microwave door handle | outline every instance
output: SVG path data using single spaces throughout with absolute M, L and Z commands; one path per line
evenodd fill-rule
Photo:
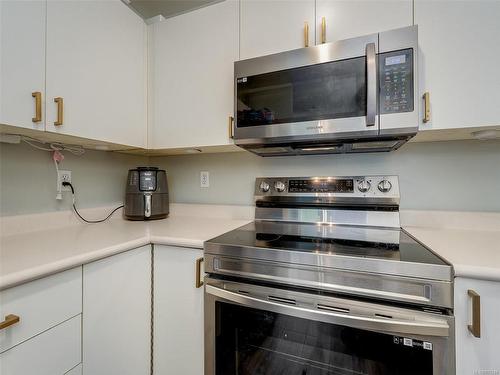
M 395 334 L 410 334 L 427 336 L 448 337 L 450 328 L 447 322 L 443 320 L 428 321 L 420 320 L 412 320 L 410 316 L 408 320 L 373 317 L 320 309 L 315 310 L 286 303 L 274 302 L 280 299 L 266 300 L 249 296 L 223 289 L 210 285 L 206 285 L 205 292 L 221 299 L 252 308 L 290 315 L 306 319 L 321 321 L 333 324 L 368 330 L 379 331 Z
M 376 111 L 377 93 L 377 75 L 376 52 L 376 48 L 375 43 L 370 43 L 366 45 L 366 69 L 367 75 L 366 77 L 367 81 L 366 85 L 367 89 L 367 104 L 366 108 L 367 112 L 366 117 L 366 126 L 375 126 L 376 117 L 377 109 Z

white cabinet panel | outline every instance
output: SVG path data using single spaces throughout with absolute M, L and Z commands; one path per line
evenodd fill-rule
M 195 288 L 196 269 L 195 265 L 197 259 L 203 256 L 203 250 L 155 245 L 154 252 L 154 352 L 154 373 L 159 375 L 168 374 L 203 375 L 204 338 L 203 319 L 204 314 L 203 295 L 204 288 Z
M 439 129 L 500 125 L 500 75 L 498 71 L 500 36 L 499 28 L 500 10 L 500 2 L 472 0 L 466 1 L 415 0 L 415 22 L 419 27 L 419 41 L 420 49 L 419 58 L 420 92 L 430 92 L 431 121 L 426 123 L 420 122 L 420 129 Z
M 499 319 L 500 315 L 500 282 L 495 282 L 462 278 L 455 278 L 455 305 L 456 327 L 456 356 L 457 360 L 456 373 L 462 375 L 485 373 L 500 373 L 500 358 L 499 354 L 500 342 L 500 323 Z M 471 309 L 471 300 L 467 293 L 469 289 L 474 291 L 480 295 L 480 302 L 481 312 L 480 316 L 481 328 L 481 338 L 476 338 L 470 333 L 467 327 L 472 322 Z
M 47 8 L 47 130 L 54 132 L 121 144 L 140 147 L 146 147 L 146 27 L 142 19 L 119 0 L 97 1 L 63 1 L 49 0 Z M 57 118 L 57 105 L 53 100 L 57 97 L 62 97 L 64 101 L 63 125 L 53 125 Z
M 2 320 L 4 316 L 11 314 L 19 316 L 21 321 L 0 331 L 0 353 L 82 312 L 82 268 L 78 267 L 73 269 L 14 287 L 0 292 L 0 316 Z
M 315 44 L 314 23 L 315 4 L 314 0 L 241 0 L 240 19 L 240 59 L 244 59 L 305 47 L 304 28 L 306 21 L 309 27 L 309 45 L 311 46 Z
M 151 245 L 129 251 L 92 263 L 83 266 L 83 370 L 86 375 L 107 375 L 111 374 L 130 375 L 146 375 L 150 372 L 151 304 Z
M 46 3 L 42 1 L 27 1 L 9 0 L 0 2 L 0 123 L 34 129 L 44 130 L 44 121 L 43 101 L 45 97 L 45 27 Z M 32 92 L 40 92 L 42 96 L 42 121 L 33 123 L 32 119 L 35 115 L 35 100 L 32 96 Z
M 150 34 L 151 38 L 150 43 L 151 50 L 150 75 L 151 105 L 149 122 L 150 126 L 149 148 L 168 148 L 225 145 L 232 143 L 228 131 L 229 116 L 233 115 L 234 75 L 233 63 L 238 59 L 238 2 L 232 0 L 222 2 L 169 19 L 151 26 Z
M 322 18 L 325 17 L 326 25 L 326 42 L 332 42 L 345 39 L 379 32 L 412 25 L 413 7 L 413 0 L 316 0 L 316 43 L 321 44 L 321 32 Z
M 65 373 L 81 362 L 81 314 L 5 352 L 0 355 L 0 373 L 3 375 L 61 375 Z

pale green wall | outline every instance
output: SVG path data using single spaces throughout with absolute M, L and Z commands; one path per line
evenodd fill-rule
M 90 151 L 79 157 L 66 153 L 61 168 L 72 170 L 72 178 L 77 191 L 78 205 L 83 208 L 114 205 L 123 201 L 124 189 L 128 169 L 140 165 L 150 164 L 160 166 L 167 170 L 172 202 L 250 205 L 252 201 L 254 179 L 258 176 L 388 174 L 396 174 L 400 176 L 402 207 L 409 209 L 424 209 L 500 211 L 500 141 L 464 141 L 458 142 L 416 143 L 406 145 L 401 149 L 393 153 L 295 157 L 261 158 L 245 152 L 146 158 L 112 152 Z M 26 145 L 0 144 L 0 216 L 12 215 L 70 209 L 70 196 L 66 192 L 64 201 L 55 201 L 55 170 L 49 153 L 32 149 Z M 202 169 L 210 171 L 210 189 L 199 188 L 199 173 Z
M 5 216 L 61 210 L 69 210 L 71 206 L 70 193 L 64 193 L 64 198 L 61 202 L 56 200 L 56 174 L 54 164 L 51 158 L 51 153 L 34 149 L 25 144 L 0 144 L 0 216 Z M 148 162 L 148 158 L 101 151 L 87 151 L 83 156 L 75 156 L 67 152 L 63 152 L 65 159 L 59 168 L 72 170 L 72 181 L 76 189 L 78 206 L 82 208 L 112 205 L 123 201 L 126 178 L 128 169 Z
M 162 158 L 151 158 L 152 164 L 161 166 L 167 169 L 172 201 L 181 203 L 207 203 L 247 205 L 252 203 L 254 180 L 256 176 L 289 176 L 389 174 L 399 175 L 401 188 L 401 207 L 408 209 L 423 209 L 500 211 L 500 141 L 458 141 L 454 142 L 409 143 L 396 152 L 362 154 L 297 157 L 262 158 L 248 153 L 239 153 L 191 155 Z M 210 171 L 210 188 L 199 188 L 199 171 Z

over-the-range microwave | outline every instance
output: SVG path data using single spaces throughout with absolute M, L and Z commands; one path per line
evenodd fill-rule
M 417 25 L 366 36 L 289 51 L 235 62 L 235 91 L 234 136 L 235 144 L 259 155 L 270 156 L 333 153 L 386 151 L 397 149 L 418 132 L 417 74 L 417 58 L 418 32 Z

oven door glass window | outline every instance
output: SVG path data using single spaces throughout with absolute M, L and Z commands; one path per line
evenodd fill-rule
M 412 342 L 410 347 L 408 340 L 401 337 L 309 320 L 250 308 L 216 301 L 216 375 L 340 375 L 361 374 L 378 375 L 431 375 L 433 371 L 432 347 L 427 343 Z
M 325 63 L 247 77 L 237 78 L 237 127 L 243 127 L 311 121 L 366 116 L 366 57 L 355 58 Z

